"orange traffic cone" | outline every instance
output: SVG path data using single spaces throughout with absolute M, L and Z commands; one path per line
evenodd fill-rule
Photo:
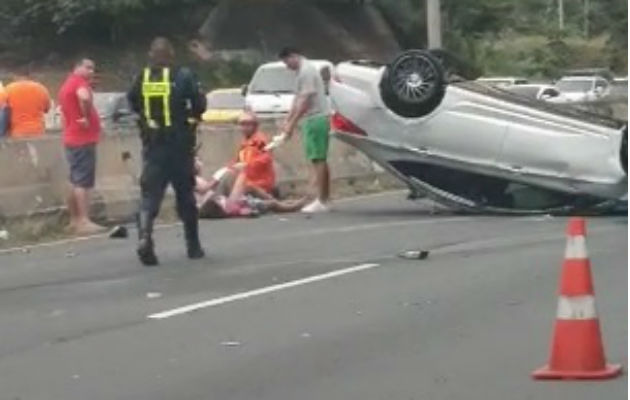
M 606 363 L 599 322 L 596 312 L 594 291 L 585 240 L 586 236 L 585 222 L 584 218 L 570 218 L 567 230 L 567 243 L 560 283 L 557 316 L 552 341 L 550 361 L 548 365 L 531 373 L 534 379 L 602 379 L 613 378 L 621 373 L 621 365 L 610 365 Z

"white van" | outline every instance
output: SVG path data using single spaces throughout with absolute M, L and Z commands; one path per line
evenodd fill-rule
M 249 84 L 243 87 L 243 94 L 245 98 L 246 107 L 250 109 L 260 117 L 265 118 L 281 117 L 289 112 L 294 98 L 296 83 L 296 72 L 289 70 L 283 62 L 273 62 L 261 65 L 254 74 Z M 310 60 L 321 70 L 327 66 L 332 73 L 334 66 L 330 61 L 322 60 Z

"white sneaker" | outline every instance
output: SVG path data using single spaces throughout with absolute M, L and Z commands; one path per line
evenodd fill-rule
M 311 214 L 318 213 L 325 213 L 330 211 L 330 209 L 326 204 L 322 202 L 318 199 L 316 199 L 316 200 L 305 206 L 301 209 L 302 214 L 303 213 Z

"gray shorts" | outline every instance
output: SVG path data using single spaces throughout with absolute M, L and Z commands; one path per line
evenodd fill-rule
M 66 147 L 66 156 L 70 170 L 69 181 L 74 186 L 89 189 L 93 188 L 95 183 L 96 155 L 96 146 L 92 144 L 76 147 Z

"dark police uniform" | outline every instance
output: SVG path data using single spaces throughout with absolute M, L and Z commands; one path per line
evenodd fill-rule
M 204 255 L 199 242 L 197 209 L 194 194 L 195 179 L 194 174 L 194 154 L 196 143 L 196 123 L 200 118 L 206 107 L 206 99 L 194 74 L 186 67 L 146 67 L 135 81 L 128 94 L 128 99 L 132 109 L 140 116 L 139 123 L 143 148 L 143 167 L 141 181 L 141 201 L 138 219 L 140 243 L 138 249 L 140 260 L 146 265 L 157 265 L 157 259 L 154 253 L 152 237 L 153 221 L 158 214 L 163 197 L 168 184 L 172 184 L 176 197 L 177 212 L 184 225 L 188 256 L 192 258 L 200 258 Z

